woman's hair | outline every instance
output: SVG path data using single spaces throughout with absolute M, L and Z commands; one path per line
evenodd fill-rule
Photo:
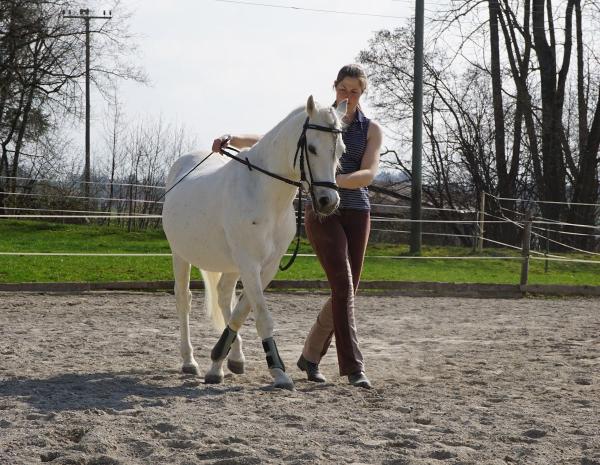
M 346 77 L 355 78 L 359 80 L 361 87 L 363 92 L 366 91 L 368 82 L 366 74 L 364 70 L 360 65 L 356 64 L 349 64 L 342 67 L 339 71 L 336 79 L 334 82 L 334 88 Z

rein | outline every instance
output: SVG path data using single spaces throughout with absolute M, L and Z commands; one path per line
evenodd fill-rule
M 172 190 L 173 189 L 190 174 L 207 160 L 210 156 L 214 154 L 216 152 L 210 152 L 209 154 L 198 163 L 183 176 L 179 179 L 178 179 L 176 183 L 163 193 L 159 198 L 154 201 L 154 203 L 157 203 L 166 196 L 166 194 Z
M 314 124 L 309 124 L 309 118 L 307 117 L 303 126 L 303 130 L 298 141 L 294 159 L 294 166 L 295 168 L 300 154 L 300 171 L 301 177 L 300 181 L 294 181 L 277 174 L 269 171 L 251 163 L 247 157 L 241 158 L 223 148 L 218 152 L 247 166 L 250 171 L 254 169 L 271 177 L 299 188 L 304 191 L 304 183 L 309 185 L 309 191 L 314 200 L 313 186 L 330 188 L 336 190 L 340 190 L 335 182 L 314 181 L 307 152 L 307 146 L 306 131 L 310 129 L 337 134 L 344 133 L 341 129 L 332 128 Z M 305 166 L 305 161 L 310 177 L 310 182 L 306 175 Z M 228 149 L 240 154 L 240 151 L 230 146 Z
M 221 148 L 219 153 L 228 157 L 238 162 L 247 166 L 250 171 L 256 170 L 271 177 L 294 186 L 303 189 L 303 185 L 301 181 L 294 181 L 269 171 L 251 163 L 247 157 L 241 158 L 232 153 L 227 151 L 227 149 L 236 153 L 240 153 L 240 151 L 232 147 L 226 148 Z

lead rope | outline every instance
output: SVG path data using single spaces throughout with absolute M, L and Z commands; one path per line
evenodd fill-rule
M 299 251 L 300 243 L 303 214 L 303 198 L 302 193 L 303 189 L 302 184 L 298 191 L 298 211 L 296 217 L 297 220 L 296 225 L 296 243 L 291 257 L 286 265 L 279 265 L 279 271 L 285 271 L 291 267 L 295 260 Z M 307 118 L 303 132 L 298 142 L 294 160 L 294 165 L 295 167 L 299 151 L 300 153 L 300 160 L 299 162 L 301 174 L 301 180 L 306 180 L 306 176 L 304 170 L 304 159 L 306 155 L 306 126 L 308 122 L 308 118 Z M 313 199 L 312 178 L 312 172 L 311 174 L 311 183 L 308 191 Z
M 284 265 L 279 264 L 279 270 L 285 271 L 291 267 L 295 261 L 300 247 L 302 221 L 303 217 L 303 199 L 302 194 L 303 186 L 302 182 L 298 182 L 292 181 L 270 172 L 254 165 L 247 159 L 249 158 L 242 159 L 228 152 L 223 148 L 221 148 L 220 153 L 247 166 L 250 171 L 255 169 L 265 174 L 287 183 L 295 186 L 299 188 L 298 193 L 298 210 L 296 216 L 296 242 L 293 253 L 288 262 Z M 301 141 L 306 139 L 302 137 L 298 143 L 294 161 L 295 161 L 300 150 L 300 162 L 303 172 L 304 150 L 304 145 Z M 232 147 L 228 147 L 229 149 L 239 153 L 238 150 Z
M 296 232 L 296 242 L 294 250 L 287 264 L 282 266 L 280 263 L 279 267 L 279 271 L 285 271 L 291 267 L 294 262 L 299 251 L 302 221 L 303 210 L 302 205 L 302 191 L 303 190 L 299 189 L 298 194 L 298 211 L 296 217 L 297 217 Z

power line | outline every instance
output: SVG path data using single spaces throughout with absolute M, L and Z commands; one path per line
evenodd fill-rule
M 404 20 L 409 17 L 389 15 L 355 12 L 336 10 L 331 10 L 290 6 L 272 4 L 234 0 L 215 0 L 216 2 L 229 3 L 252 6 L 258 6 L 283 9 L 287 9 L 334 14 L 340 14 L 358 16 L 377 17 L 382 18 L 399 19 Z

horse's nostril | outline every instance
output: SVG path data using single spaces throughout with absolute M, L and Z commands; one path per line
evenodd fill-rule
M 328 198 L 323 196 L 318 199 L 320 206 L 323 207 L 327 206 L 329 203 L 329 202 Z

